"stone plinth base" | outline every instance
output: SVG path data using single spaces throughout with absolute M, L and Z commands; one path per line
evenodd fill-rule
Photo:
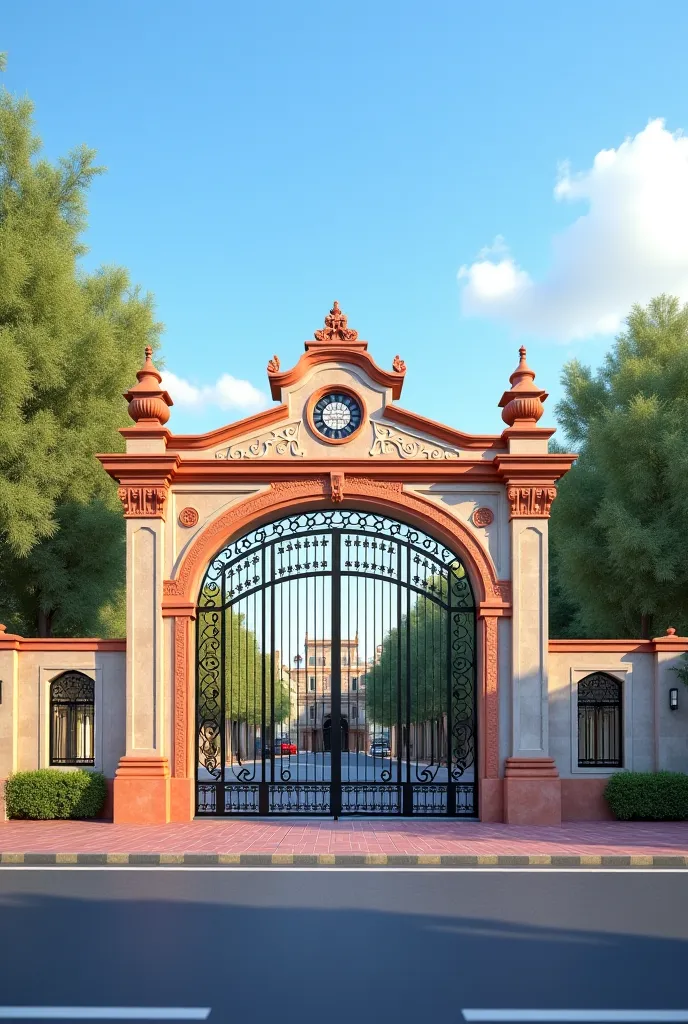
M 511 757 L 506 760 L 503 789 L 504 799 L 504 822 L 511 824 L 540 825 L 561 825 L 561 783 L 555 763 L 552 758 L 525 758 Z
M 187 822 L 193 820 L 195 815 L 195 784 L 194 779 L 170 778 L 170 822 Z
M 486 778 L 479 781 L 479 818 L 481 822 L 503 822 L 504 818 L 503 801 L 503 780 L 499 778 Z
M 120 759 L 114 782 L 113 805 L 113 819 L 115 823 L 148 824 L 158 824 L 170 822 L 170 782 L 168 761 L 166 757 L 147 757 L 125 756 Z

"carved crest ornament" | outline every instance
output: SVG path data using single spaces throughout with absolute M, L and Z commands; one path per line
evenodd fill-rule
M 348 328 L 347 316 L 342 312 L 337 301 L 335 301 L 332 308 L 327 316 L 325 317 L 324 328 L 315 331 L 314 336 L 315 340 L 321 342 L 333 342 L 350 343 L 355 342 L 358 338 L 358 331 Z

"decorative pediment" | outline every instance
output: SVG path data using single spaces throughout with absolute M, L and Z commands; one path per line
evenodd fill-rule
M 296 422 L 270 430 L 266 430 L 254 437 L 237 442 L 215 453 L 215 459 L 244 460 L 281 457 L 303 457 L 305 453 L 301 447 L 299 441 L 301 422 Z
M 459 454 L 457 450 L 402 431 L 397 428 L 388 426 L 377 422 L 373 422 L 374 436 L 374 442 L 368 453 L 371 457 L 382 456 L 397 456 L 402 459 L 410 459 L 434 461 L 459 459 Z

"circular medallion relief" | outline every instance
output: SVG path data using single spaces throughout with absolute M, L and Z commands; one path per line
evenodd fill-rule
M 195 526 L 199 520 L 199 513 L 194 507 L 188 506 L 181 510 L 179 517 L 179 524 L 188 528 Z
M 351 439 L 362 426 L 365 414 L 362 400 L 351 389 L 340 387 L 329 387 L 317 391 L 310 399 L 307 412 L 309 423 L 314 432 L 329 443 L 342 443 Z
M 489 507 L 479 507 L 473 512 L 472 517 L 473 524 L 477 527 L 488 527 L 494 520 L 494 513 Z

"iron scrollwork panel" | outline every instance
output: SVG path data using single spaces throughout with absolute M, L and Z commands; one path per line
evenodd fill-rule
M 335 808 L 345 814 L 473 814 L 476 752 L 475 661 L 475 611 L 472 591 L 464 567 L 454 553 L 424 532 L 380 514 L 346 509 L 326 509 L 289 516 L 255 530 L 225 547 L 211 562 L 202 585 L 198 611 L 198 813 L 331 813 L 329 782 Z M 211 796 L 212 781 L 237 787 L 231 800 Z M 333 743 L 334 710 L 340 718 L 337 743 Z M 341 747 L 341 754 L 333 764 L 331 750 Z

